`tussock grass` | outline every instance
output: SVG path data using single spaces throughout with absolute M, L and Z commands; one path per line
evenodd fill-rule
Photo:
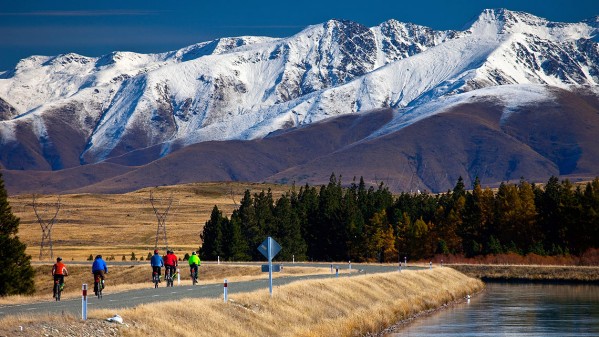
M 230 303 L 223 303 L 222 299 L 193 299 L 144 305 L 118 312 L 130 326 L 121 328 L 119 333 L 124 336 L 137 337 L 153 335 L 186 337 L 192 336 L 361 336 L 367 333 L 378 332 L 395 323 L 424 311 L 439 307 L 483 289 L 483 282 L 468 277 L 450 268 L 436 268 L 429 270 L 356 276 L 349 278 L 301 281 L 275 288 L 272 299 L 267 290 L 241 294 L 229 294 Z M 90 312 L 90 317 L 100 319 L 113 316 L 114 310 L 99 310 Z
M 492 265 L 458 264 L 452 264 L 451 267 L 459 271 L 472 277 L 481 278 L 489 280 L 508 281 L 523 281 L 546 282 L 570 282 L 599 283 L 599 267 L 595 266 L 562 266 L 532 265 Z
M 60 196 L 61 207 L 52 231 L 54 246 L 54 256 L 60 256 L 67 261 L 84 261 L 90 255 L 102 254 L 106 258 L 112 255 L 119 261 L 124 254 L 128 260 L 132 251 L 139 257 L 145 258 L 147 253 L 153 250 L 157 227 L 157 220 L 149 198 L 151 190 L 156 201 L 158 211 L 165 211 L 167 206 L 165 199 L 172 197 L 173 202 L 166 219 L 167 233 L 169 245 L 180 255 L 197 249 L 200 245 L 199 236 L 215 204 L 225 214 L 231 214 L 247 189 L 254 193 L 271 188 L 274 197 L 278 197 L 291 189 L 286 185 L 222 182 L 217 183 L 199 183 L 149 188 L 123 194 L 68 194 Z M 41 229 L 32 206 L 32 195 L 8 196 L 13 213 L 20 218 L 19 237 L 28 246 L 26 253 L 38 260 L 41 237 Z M 53 205 L 57 202 L 57 195 L 38 195 L 35 200 L 39 205 L 38 212 L 43 219 L 49 222 L 56 210 Z

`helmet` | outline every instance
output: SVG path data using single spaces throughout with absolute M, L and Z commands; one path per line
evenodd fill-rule
M 101 255 L 98 255 L 94 258 L 99 259 L 103 258 L 102 257 Z
M 154 251 L 154 254 L 158 254 L 159 252 L 156 248 Z
M 62 261 L 62 258 L 61 257 L 57 257 L 57 262 L 60 261 Z
M 194 251 L 193 250 L 192 255 L 196 255 L 196 252 Z

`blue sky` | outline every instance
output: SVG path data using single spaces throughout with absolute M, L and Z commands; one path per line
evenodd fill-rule
M 368 26 L 373 26 L 392 18 L 404 22 L 411 22 L 439 29 L 461 29 L 485 8 L 506 8 L 512 10 L 525 11 L 554 21 L 576 22 L 599 15 L 599 0 L 529 0 L 525 1 L 495 0 L 452 0 L 408 1 L 395 0 L 327 1 L 321 0 L 279 1 L 237 1 L 177 0 L 173 1 L 135 0 L 104 0 L 100 1 L 70 0 L 45 1 L 34 0 L 0 1 L 0 71 L 12 69 L 20 59 L 32 55 L 55 55 L 72 52 L 88 56 L 98 56 L 117 50 L 150 53 L 177 49 L 195 43 L 228 36 L 257 35 L 280 37 L 293 35 L 309 25 L 320 23 L 332 18 L 352 20 Z

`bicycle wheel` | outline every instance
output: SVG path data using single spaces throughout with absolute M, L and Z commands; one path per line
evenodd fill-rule
M 60 282 L 55 282 L 55 288 L 56 298 L 55 296 L 56 301 L 60 301 L 61 293 L 61 289 Z

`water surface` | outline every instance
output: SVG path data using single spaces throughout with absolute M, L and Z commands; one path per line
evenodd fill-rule
M 428 317 L 420 319 L 388 336 L 522 336 L 599 336 L 599 285 L 558 285 L 487 283 L 485 291 L 473 297 L 468 303 L 460 304 L 447 310 L 442 310 Z

